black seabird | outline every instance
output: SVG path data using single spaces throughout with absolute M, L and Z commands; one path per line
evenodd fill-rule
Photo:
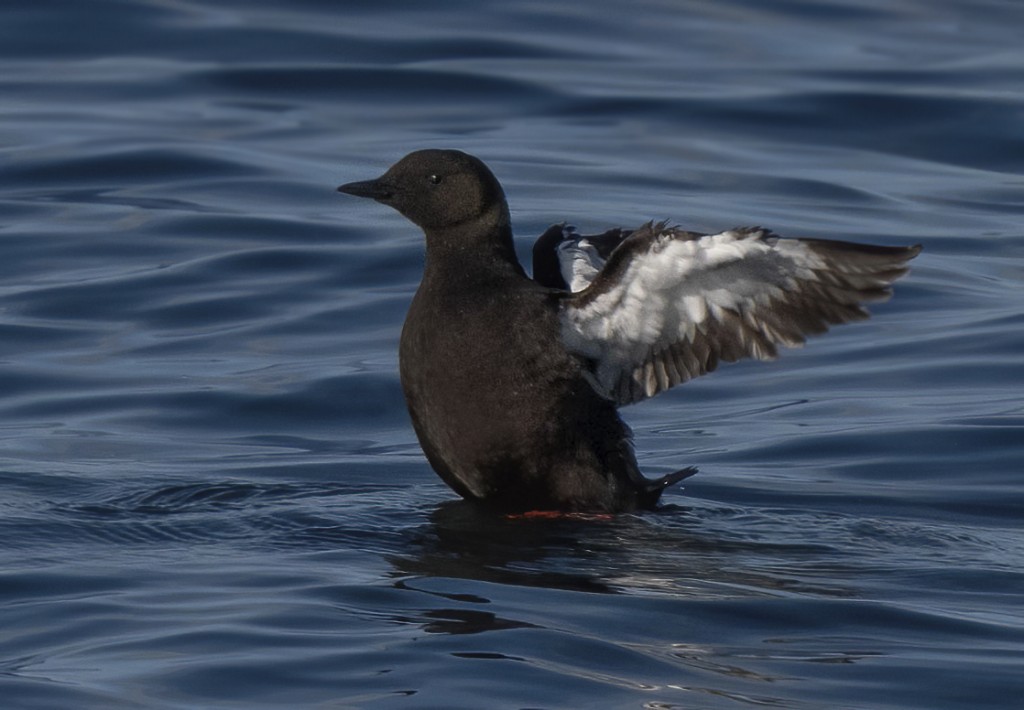
M 883 300 L 921 247 L 888 247 L 812 239 L 783 239 L 762 228 L 739 228 L 707 236 L 659 223 L 584 238 L 565 225 L 555 225 L 536 241 L 531 280 L 516 258 L 507 202 L 498 180 L 480 159 L 455 150 L 421 150 L 405 156 L 378 179 L 341 185 L 339 191 L 388 204 L 423 229 L 427 240 L 424 274 L 403 327 L 400 344 L 401 381 L 416 434 L 432 467 L 458 494 L 509 512 L 539 510 L 615 512 L 654 507 L 665 488 L 697 472 L 692 466 L 651 481 L 640 473 L 627 428 L 616 410 L 740 358 L 774 359 L 779 345 L 794 347 L 833 325 L 868 317 L 861 303 Z

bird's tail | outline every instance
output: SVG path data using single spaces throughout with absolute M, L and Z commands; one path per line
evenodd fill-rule
M 645 505 L 649 507 L 655 507 L 662 494 L 667 488 L 677 483 L 698 473 L 698 468 L 691 466 L 655 479 L 649 480 L 645 483 L 643 494 Z

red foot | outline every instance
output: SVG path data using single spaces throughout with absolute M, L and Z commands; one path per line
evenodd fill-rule
M 593 513 L 571 512 L 552 510 L 535 510 L 512 514 L 506 514 L 505 518 L 510 520 L 527 519 L 533 519 L 558 520 L 562 519 L 592 521 L 605 521 L 614 519 L 615 515 L 608 513 Z

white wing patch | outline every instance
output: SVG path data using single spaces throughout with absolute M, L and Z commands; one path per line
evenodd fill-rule
M 742 357 L 774 358 L 778 345 L 800 346 L 807 334 L 824 332 L 830 324 L 867 317 L 859 302 L 885 297 L 889 284 L 905 272 L 904 263 L 918 253 L 915 249 L 872 247 L 836 242 L 781 239 L 762 229 L 740 229 L 702 236 L 655 225 L 632 234 L 610 257 L 606 269 L 594 274 L 599 267 L 584 246 L 573 250 L 573 264 L 579 264 L 570 285 L 575 292 L 580 284 L 588 287 L 569 300 L 562 312 L 562 339 L 568 348 L 593 362 L 593 377 L 599 391 L 622 404 L 637 401 L 715 368 L 719 360 L 733 361 Z
M 720 318 L 723 310 L 735 310 L 743 299 L 757 295 L 751 280 L 724 279 L 719 270 L 753 252 L 767 252 L 769 246 L 747 239 L 745 250 L 736 246 L 737 238 L 731 231 L 691 241 L 673 240 L 669 234 L 658 235 L 647 253 L 635 258 L 617 283 L 607 291 L 597 296 L 583 308 L 567 309 L 563 316 L 563 337 L 570 348 L 598 362 L 597 380 L 610 391 L 619 372 L 647 359 L 649 352 L 660 344 L 678 340 L 691 340 L 709 318 Z
M 562 241 L 556 248 L 561 273 L 570 291 L 575 292 L 581 291 L 591 283 L 604 265 L 605 261 L 600 256 L 596 247 L 585 238 Z

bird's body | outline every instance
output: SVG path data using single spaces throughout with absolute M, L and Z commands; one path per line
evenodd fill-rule
M 428 275 L 413 301 L 402 333 L 400 353 L 402 384 L 416 431 L 431 465 L 451 487 L 465 497 L 493 501 L 511 509 L 561 508 L 591 486 L 573 482 L 600 469 L 602 480 L 617 481 L 603 465 L 626 435 L 612 404 L 600 397 L 585 381 L 577 359 L 518 328 L 501 328 L 501 338 L 481 338 L 476 335 L 506 323 L 531 322 L 552 333 L 557 332 L 557 299 L 542 288 L 507 278 L 483 290 L 451 292 Z M 592 503 L 596 507 L 606 508 L 619 497 L 611 491 L 610 500 Z M 463 298 L 469 294 L 476 296 L 471 303 Z M 437 357 L 421 357 L 428 351 Z
M 616 409 L 713 369 L 719 360 L 775 356 L 775 344 L 798 345 L 804 333 L 824 332 L 828 324 L 866 317 L 857 302 L 881 296 L 917 250 L 780 239 L 763 230 L 736 230 L 718 235 L 700 235 L 651 223 L 633 232 L 617 230 L 589 239 L 557 225 L 540 237 L 534 251 L 534 280 L 526 275 L 515 256 L 507 207 L 500 185 L 482 162 L 459 151 L 426 150 L 408 155 L 377 180 L 344 185 L 339 190 L 390 204 L 424 229 L 427 244 L 424 277 L 409 309 L 400 341 L 400 376 L 416 434 L 433 469 L 459 494 L 507 511 L 556 510 L 616 512 L 654 506 L 665 487 L 697 471 L 691 467 L 652 481 L 641 476 L 627 429 Z M 851 265 L 844 271 L 837 254 Z

